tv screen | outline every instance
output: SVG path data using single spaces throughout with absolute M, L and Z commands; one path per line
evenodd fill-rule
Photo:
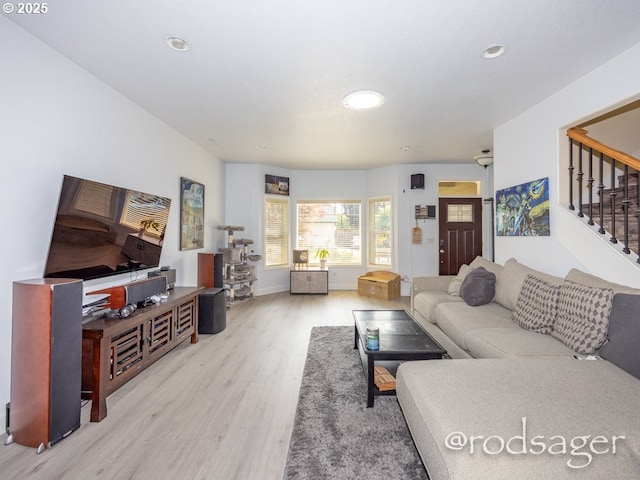
M 48 256 L 43 277 L 94 279 L 158 266 L 171 202 L 168 198 L 65 175 L 63 181 Z

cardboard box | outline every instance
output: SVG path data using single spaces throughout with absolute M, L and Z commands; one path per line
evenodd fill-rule
M 373 271 L 365 274 L 358 278 L 358 294 L 368 296 L 389 300 L 400 297 L 401 280 L 399 275 L 388 271 Z

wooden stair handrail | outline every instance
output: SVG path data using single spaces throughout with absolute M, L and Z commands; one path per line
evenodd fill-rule
M 596 151 L 600 152 L 609 157 L 624 164 L 629 166 L 637 171 L 640 171 L 640 160 L 626 153 L 614 149 L 605 145 L 594 139 L 590 138 L 587 134 L 587 130 L 578 127 L 574 127 L 567 130 L 567 136 L 572 139 Z

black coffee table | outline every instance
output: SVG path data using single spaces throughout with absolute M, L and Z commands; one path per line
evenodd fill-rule
M 404 361 L 419 360 L 442 359 L 447 352 L 404 310 L 352 310 L 355 324 L 354 347 L 358 349 L 367 381 L 367 407 L 373 407 L 375 395 L 395 395 L 395 390 L 379 391 L 374 382 L 374 371 L 375 365 L 382 365 L 395 376 L 398 365 Z M 379 328 L 379 350 L 369 350 L 366 345 L 367 326 Z

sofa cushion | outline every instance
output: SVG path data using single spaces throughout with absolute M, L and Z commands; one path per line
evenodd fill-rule
M 492 261 L 488 260 L 481 256 L 477 256 L 469 265 L 473 270 L 479 267 L 484 267 L 487 271 L 494 273 L 497 277 L 503 268 L 503 266 L 499 264 Z
M 466 343 L 469 353 L 478 358 L 506 358 L 536 356 L 572 356 L 576 353 L 561 342 L 549 335 L 538 333 L 520 328 L 485 328 L 471 331 L 466 335 Z
M 560 288 L 560 297 L 558 305 L 558 315 L 551 334 L 570 348 L 581 354 L 592 354 L 605 342 L 607 334 L 609 315 L 610 315 L 614 293 L 612 289 L 591 287 L 574 283 L 566 280 Z
M 539 333 L 547 334 L 551 332 L 557 315 L 558 300 L 560 293 L 560 286 L 551 284 L 533 275 L 529 274 L 524 281 L 518 299 L 513 318 L 515 322 L 523 328 Z
M 484 305 L 491 302 L 495 294 L 495 285 L 496 275 L 488 271 L 483 267 L 479 267 L 469 272 L 464 279 L 460 288 L 460 295 L 467 304 L 471 306 L 475 306 Z
M 464 279 L 467 275 L 469 273 L 474 269 L 468 265 L 464 264 L 460 267 L 458 274 L 454 278 L 449 284 L 447 289 L 447 293 L 454 296 L 460 296 L 460 288 Z
M 640 424 L 633 413 L 640 410 L 640 382 L 608 361 L 581 361 L 571 358 L 546 357 L 540 358 L 488 359 L 404 362 L 398 369 L 396 383 L 398 400 L 417 448 L 432 480 L 505 479 L 533 480 L 544 479 L 636 479 L 640 466 Z M 516 440 L 511 443 L 512 454 L 505 445 L 501 454 L 494 454 L 499 446 L 492 442 L 483 451 L 483 440 L 495 435 L 505 440 L 523 435 L 523 418 L 527 420 L 525 438 L 530 449 L 534 438 L 545 443 L 547 447 L 563 439 L 567 441 L 565 453 L 546 451 L 542 454 L 516 454 L 522 444 Z M 578 453 L 591 451 L 588 444 L 580 449 L 571 447 L 571 441 L 579 442 L 584 435 L 588 441 L 602 435 L 609 440 L 608 445 L 594 443 L 594 449 L 603 453 L 607 445 L 609 453 L 593 454 L 587 466 L 588 457 Z M 461 432 L 469 442 L 457 449 L 451 439 L 455 432 Z M 611 453 L 611 436 L 626 436 L 616 443 L 616 454 Z M 470 452 L 471 435 L 480 436 L 473 445 L 477 450 Z M 585 468 L 569 468 L 568 461 L 571 465 Z
M 497 277 L 496 284 L 496 294 L 495 301 L 512 311 L 516 310 L 519 295 L 527 275 L 533 275 L 543 280 L 552 285 L 561 285 L 565 279 L 534 270 L 512 258 L 507 261 Z
M 450 302 L 438 305 L 435 310 L 436 321 L 439 328 L 453 341 L 464 350 L 468 350 L 466 342 L 466 337 L 469 332 L 477 329 L 494 327 L 503 328 L 521 328 L 511 320 L 512 313 L 500 305 L 494 302 L 484 305 L 475 307 L 471 307 L 463 302 Z
M 435 309 L 438 304 L 446 302 L 463 302 L 462 297 L 450 295 L 445 292 L 439 291 L 423 291 L 414 295 L 413 304 L 413 308 L 419 313 L 428 321 L 435 324 L 436 323 L 435 314 Z
M 565 279 L 573 282 L 588 286 L 600 288 L 607 288 L 612 290 L 616 293 L 640 294 L 640 289 L 627 286 L 607 281 L 594 275 L 586 273 L 574 268 L 569 271 L 565 277 Z
M 600 351 L 600 356 L 608 360 L 640 380 L 640 295 L 624 294 L 620 293 L 614 296 L 612 309 L 609 319 L 608 339 Z

